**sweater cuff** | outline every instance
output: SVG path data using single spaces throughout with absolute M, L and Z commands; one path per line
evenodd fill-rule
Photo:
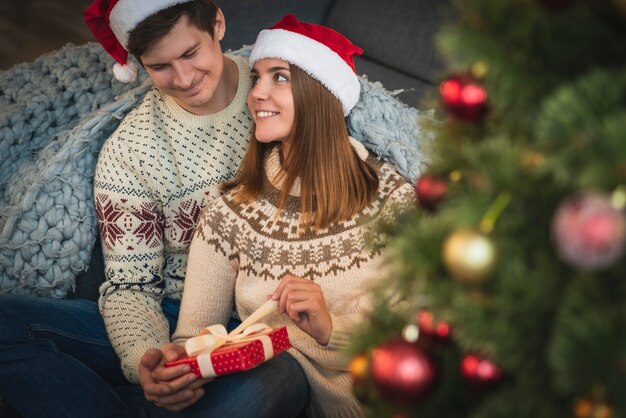
M 355 328 L 356 320 L 355 316 L 351 315 L 347 316 L 335 316 L 331 315 L 332 323 L 332 330 L 329 342 L 325 348 L 341 350 L 349 345 Z
M 139 384 L 139 366 L 141 358 L 149 348 L 160 349 L 163 344 L 160 344 L 156 341 L 146 341 L 140 346 L 136 346 L 132 348 L 132 351 L 127 352 L 123 357 L 121 361 L 122 370 L 124 375 L 129 382 L 135 384 Z

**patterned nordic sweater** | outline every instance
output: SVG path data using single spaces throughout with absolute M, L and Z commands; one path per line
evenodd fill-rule
M 305 371 L 311 389 L 308 416 L 343 417 L 361 416 L 362 412 L 351 391 L 351 381 L 346 362 L 339 350 L 346 345 L 356 322 L 371 305 L 368 289 L 381 276 L 373 274 L 380 266 L 381 254 L 364 248 L 368 229 L 382 219 L 392 220 L 395 207 L 405 208 L 414 204 L 414 190 L 390 165 L 374 160 L 359 142 L 351 141 L 359 155 L 377 170 L 380 181 L 377 199 L 361 213 L 348 220 L 317 232 L 309 230 L 297 237 L 299 202 L 299 183 L 295 186 L 279 219 L 273 219 L 280 192 L 269 182 L 255 202 L 237 206 L 232 199 L 232 193 L 228 192 L 208 206 L 202 214 L 191 245 L 185 287 L 178 324 L 172 341 L 181 344 L 208 325 L 227 322 L 235 302 L 237 312 L 243 320 L 260 306 L 275 289 L 279 281 L 287 272 L 313 280 L 322 287 L 333 325 L 330 343 L 326 346 L 319 346 L 312 337 L 302 331 L 285 315 L 272 314 L 262 321 L 272 326 L 286 325 L 293 347 L 290 352 Z M 266 172 L 270 181 L 280 169 L 278 153 L 275 148 L 266 162 Z
M 110 340 L 121 360 L 122 368 L 129 381 L 138 383 L 137 363 L 147 348 L 159 348 L 169 341 L 169 327 L 160 307 L 161 298 L 181 299 L 188 250 L 198 218 L 207 203 L 219 196 L 218 184 L 234 176 L 248 143 L 253 123 L 246 105 L 247 94 L 251 86 L 246 58 L 228 55 L 239 67 L 239 82 L 236 97 L 226 109 L 215 114 L 198 116 L 185 111 L 168 96 L 161 95 L 157 89 L 151 90 L 140 105 L 129 114 L 105 144 L 100 154 L 95 175 L 95 196 L 105 263 L 106 280 L 101 287 L 99 305 Z

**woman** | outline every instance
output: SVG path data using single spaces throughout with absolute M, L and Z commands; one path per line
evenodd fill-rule
M 311 393 L 308 416 L 361 416 L 362 412 L 351 390 L 351 379 L 340 351 L 348 342 L 350 333 L 370 305 L 369 288 L 380 277 L 373 274 L 382 257 L 378 251 L 364 248 L 373 234 L 367 232 L 382 220 L 389 221 L 398 208 L 413 205 L 413 188 L 389 166 L 373 159 L 361 144 L 349 137 L 344 119 L 358 100 L 360 85 L 354 70 L 353 56 L 363 52 L 340 34 L 322 26 L 299 22 L 293 15 L 287 15 L 271 28 L 260 33 L 250 56 L 253 86 L 248 96 L 248 104 L 255 123 L 254 134 L 237 177 L 224 185 L 224 195 L 203 212 L 191 245 L 180 316 L 173 342 L 182 343 L 208 325 L 228 322 L 233 306 L 243 320 L 270 298 L 278 301 L 278 311 L 262 321 L 274 327 L 286 325 L 293 348 L 281 355 L 291 355 L 299 362 L 307 377 Z

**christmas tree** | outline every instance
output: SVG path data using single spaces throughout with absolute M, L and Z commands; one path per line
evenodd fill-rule
M 476 0 L 456 2 L 454 16 L 438 36 L 438 44 L 449 65 L 442 76 L 436 104 L 441 121 L 431 127 L 437 134 L 433 165 L 416 182 L 416 208 L 394 225 L 386 225 L 389 274 L 369 320 L 355 337 L 349 353 L 355 393 L 374 417 L 545 417 L 626 418 L 626 259 L 624 252 L 626 229 L 626 0 Z

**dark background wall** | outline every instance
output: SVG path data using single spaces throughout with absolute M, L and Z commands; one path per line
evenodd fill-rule
M 22 62 L 30 62 L 42 54 L 61 48 L 68 43 L 79 44 L 95 40 L 83 20 L 83 12 L 93 0 L 0 0 L 0 72 Z M 321 21 L 324 17 L 331 0 L 305 0 L 301 1 L 285 0 L 247 0 L 232 2 L 225 0 L 215 0 L 221 6 L 226 16 L 227 26 L 227 37 L 223 43 L 224 49 L 238 49 L 243 43 L 252 44 L 258 31 L 274 23 L 287 11 L 293 12 L 303 20 Z M 238 15 L 238 28 L 228 27 L 228 17 Z M 244 10 L 232 10 L 241 6 Z
M 91 33 L 82 20 L 82 14 L 85 8 L 90 4 L 90 0 L 0 0 L 0 70 L 5 70 L 20 62 L 29 62 L 44 53 L 58 49 L 68 43 L 81 44 L 93 40 Z

